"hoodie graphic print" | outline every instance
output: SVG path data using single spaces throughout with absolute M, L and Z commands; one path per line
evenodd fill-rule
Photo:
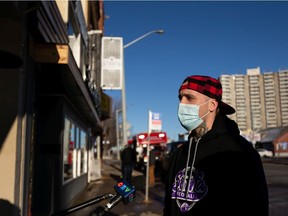
M 172 187 L 172 191 L 171 198 L 176 200 L 177 206 L 179 207 L 180 211 L 184 213 L 189 211 L 198 201 L 204 198 L 208 191 L 208 187 L 205 183 L 204 176 L 203 172 L 197 171 L 194 167 L 195 158 L 197 153 L 197 149 L 200 139 L 197 140 L 192 163 L 191 168 L 189 165 L 191 151 L 192 139 L 190 139 L 189 145 L 188 156 L 186 166 L 183 170 L 179 171 L 175 177 L 174 182 Z

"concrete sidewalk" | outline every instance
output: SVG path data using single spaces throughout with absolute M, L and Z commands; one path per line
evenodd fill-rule
M 116 206 L 106 215 L 113 216 L 158 216 L 162 215 L 163 207 L 163 203 L 165 192 L 165 187 L 161 181 L 157 178 L 154 186 L 149 188 L 148 198 L 148 202 L 145 202 L 145 188 L 146 178 L 144 174 L 135 170 L 134 169 L 133 174 L 132 183 L 136 190 L 136 197 L 133 201 L 126 205 L 121 202 Z M 115 194 L 113 187 L 115 186 L 121 175 L 120 162 L 121 161 L 115 160 L 104 159 L 102 166 L 102 178 L 89 184 L 87 188 L 81 193 L 73 203 L 72 206 L 74 206 L 92 199 L 98 196 L 111 193 L 111 194 Z M 68 215 L 71 216 L 88 216 L 95 208 L 99 206 L 104 207 L 109 201 L 109 199 L 85 208 Z
M 136 198 L 132 202 L 125 206 L 122 202 L 116 206 L 108 213 L 105 215 L 112 216 L 159 216 L 163 215 L 162 211 L 164 206 L 165 187 L 163 183 L 157 178 L 154 186 L 149 188 L 149 202 L 145 203 L 145 197 L 146 179 L 145 175 L 141 172 L 134 170 L 133 173 L 132 183 L 136 190 Z M 101 172 L 102 176 L 100 179 L 90 183 L 87 187 L 74 201 L 70 206 L 75 206 L 79 204 L 83 203 L 102 195 L 107 194 L 115 194 L 113 187 L 117 184 L 117 180 L 119 180 L 121 175 L 121 167 L 120 169 L 121 162 L 118 160 L 104 159 L 102 164 L 102 168 Z M 73 213 L 69 214 L 69 216 L 88 216 L 94 210 L 99 206 L 104 207 L 109 201 L 109 199 L 101 202 L 88 207 L 82 209 Z M 288 159 L 284 158 L 278 159 L 263 159 L 263 163 L 273 163 L 288 164 Z

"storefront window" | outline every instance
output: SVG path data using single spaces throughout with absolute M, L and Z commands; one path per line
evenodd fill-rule
M 80 135 L 80 146 L 81 160 L 80 173 L 82 174 L 86 172 L 87 172 L 87 148 L 86 150 L 87 142 L 87 134 L 85 132 L 81 130 Z
M 64 174 L 63 172 L 64 181 L 73 178 L 73 153 L 75 141 L 74 130 L 75 132 L 75 125 L 70 121 L 66 118 L 65 119 L 64 137 L 63 154 L 63 162 L 64 168 L 63 166 Z
M 64 182 L 71 179 L 75 178 L 85 173 L 87 173 L 87 146 L 88 140 L 87 133 L 70 120 L 68 117 L 65 117 L 64 135 L 63 154 L 63 178 Z

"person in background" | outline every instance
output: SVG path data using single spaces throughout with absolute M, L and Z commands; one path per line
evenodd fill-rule
M 126 145 L 124 149 L 122 150 L 121 155 L 120 154 L 122 164 L 121 168 L 122 174 L 122 178 L 127 181 L 127 182 L 131 184 L 132 182 L 132 175 L 134 167 L 134 165 L 136 161 L 136 152 L 132 147 L 132 145 L 128 145 L 130 144 Z
M 218 80 L 208 76 L 194 75 L 186 78 L 181 85 L 179 91 L 179 97 L 178 118 L 181 124 L 189 133 L 189 137 L 187 142 L 177 149 L 173 155 L 166 187 L 166 192 L 163 213 L 164 216 L 176 216 L 181 215 L 190 216 L 204 215 L 239 216 L 248 215 L 267 216 L 269 212 L 268 190 L 262 163 L 259 155 L 249 142 L 241 136 L 237 124 L 226 116 L 235 113 L 235 109 L 222 101 L 222 88 L 221 84 Z
M 149 186 L 153 186 L 155 183 L 155 172 L 156 156 L 156 151 L 155 151 L 153 146 L 150 146 L 150 150 L 151 149 L 149 153 Z

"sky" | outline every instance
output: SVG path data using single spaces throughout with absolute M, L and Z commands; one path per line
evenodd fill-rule
M 162 122 L 162 130 L 166 132 L 171 140 L 178 140 L 178 134 L 186 132 L 179 122 L 177 117 L 178 101 L 178 90 L 182 82 L 187 76 L 199 74 L 211 76 L 217 78 L 223 74 L 246 74 L 247 69 L 260 67 L 261 72 L 277 72 L 283 69 L 288 69 L 288 1 L 182 1 L 116 1 L 104 0 L 104 12 L 106 16 L 104 27 L 104 36 L 122 37 L 124 45 L 153 30 L 161 29 L 165 31 L 162 35 L 154 33 L 144 38 L 124 49 L 124 54 L 127 121 L 131 126 L 130 131 L 132 135 L 148 131 L 148 114 L 149 110 L 156 113 L 160 113 Z M 104 92 L 113 98 L 114 106 L 121 104 L 121 90 L 107 90 Z

